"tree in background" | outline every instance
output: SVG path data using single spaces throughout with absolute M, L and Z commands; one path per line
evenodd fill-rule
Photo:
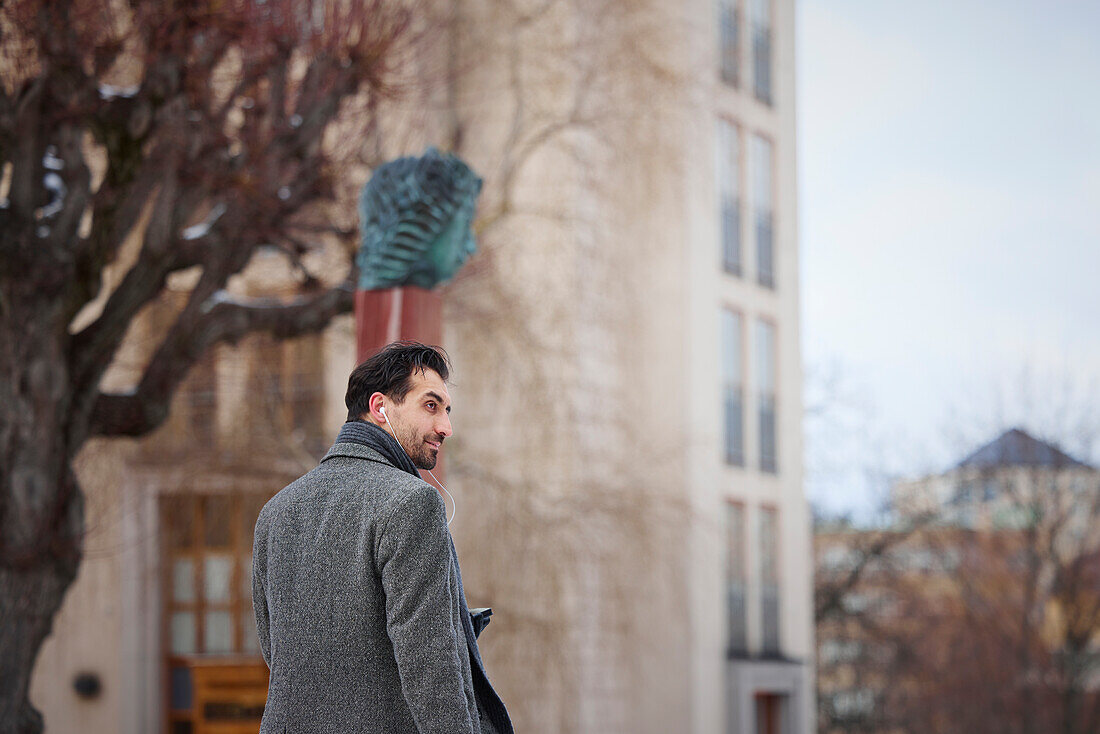
M 331 210 L 342 163 L 373 124 L 376 101 L 395 91 L 415 27 L 412 9 L 396 2 L 304 3 L 287 0 L 181 3 L 168 0 L 128 4 L 119 0 L 19 0 L 0 5 L 0 486 L 0 732 L 40 732 L 43 720 L 26 697 L 34 661 L 81 560 L 84 531 L 83 499 L 71 462 L 89 437 L 146 435 L 165 420 L 172 395 L 191 367 L 209 348 L 262 330 L 279 339 L 320 330 L 336 315 L 351 310 L 355 273 L 342 281 L 308 271 L 302 255 L 322 243 L 351 245 L 355 232 Z M 100 381 L 140 311 L 158 298 L 171 274 L 195 271 L 196 283 L 131 390 L 103 393 Z M 244 302 L 226 296 L 227 285 L 261 247 L 279 247 L 298 274 L 300 293 L 284 301 Z M 108 284 L 111 271 L 125 274 Z
M 1009 430 L 944 474 L 913 482 L 909 489 L 927 496 L 910 506 L 923 508 L 915 531 L 911 521 L 896 531 L 846 529 L 818 539 L 818 634 L 821 645 L 852 652 L 846 659 L 827 661 L 824 646 L 819 659 L 819 679 L 848 686 L 838 700 L 860 691 L 859 711 L 836 711 L 831 696 L 822 696 L 819 718 L 823 731 L 1084 733 L 1100 727 L 1100 487 L 1100 472 L 1020 430 Z M 914 520 L 901 505 L 900 521 Z

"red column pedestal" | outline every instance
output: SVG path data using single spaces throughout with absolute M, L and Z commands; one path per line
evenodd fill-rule
M 441 329 L 442 307 L 441 295 L 434 291 L 412 286 L 368 291 L 357 291 L 355 298 L 356 333 L 357 339 L 357 361 L 361 362 L 386 344 L 399 340 L 413 340 L 432 345 L 438 345 L 442 337 Z
M 400 340 L 414 340 L 430 345 L 439 345 L 442 339 L 442 298 L 436 291 L 413 286 L 355 292 L 355 308 L 357 351 L 357 363 L 361 362 L 389 343 Z M 433 472 L 441 481 L 444 477 L 445 447 Z M 425 471 L 421 473 L 428 482 L 432 481 Z

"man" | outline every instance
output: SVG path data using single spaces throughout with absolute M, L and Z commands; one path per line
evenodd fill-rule
M 320 465 L 276 494 L 263 508 L 256 523 L 253 558 L 253 600 L 262 654 L 271 671 L 261 733 L 351 732 L 460 734 L 471 733 L 513 734 L 507 711 L 488 681 L 478 650 L 474 622 L 467 608 L 457 558 L 447 524 L 445 504 L 435 488 L 421 479 L 416 468 L 433 469 L 444 441 L 451 433 L 448 359 L 440 350 L 413 342 L 397 342 L 386 346 L 351 372 L 346 398 L 348 420 Z

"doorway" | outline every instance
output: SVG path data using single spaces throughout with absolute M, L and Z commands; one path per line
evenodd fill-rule
M 785 734 L 785 725 L 783 713 L 784 709 L 784 700 L 787 696 L 771 693 L 756 693 L 754 697 L 754 710 L 755 730 L 756 734 Z

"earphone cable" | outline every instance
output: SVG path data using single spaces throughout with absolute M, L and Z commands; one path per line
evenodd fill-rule
M 453 497 L 442 483 L 434 475 L 430 469 L 427 470 L 429 474 L 451 501 L 452 507 L 452 512 L 450 517 L 447 521 L 448 527 L 453 522 L 454 518 L 457 514 L 457 504 Z M 397 438 L 383 407 L 381 413 L 386 419 L 386 424 L 389 431 L 403 451 L 408 455 L 403 446 Z

